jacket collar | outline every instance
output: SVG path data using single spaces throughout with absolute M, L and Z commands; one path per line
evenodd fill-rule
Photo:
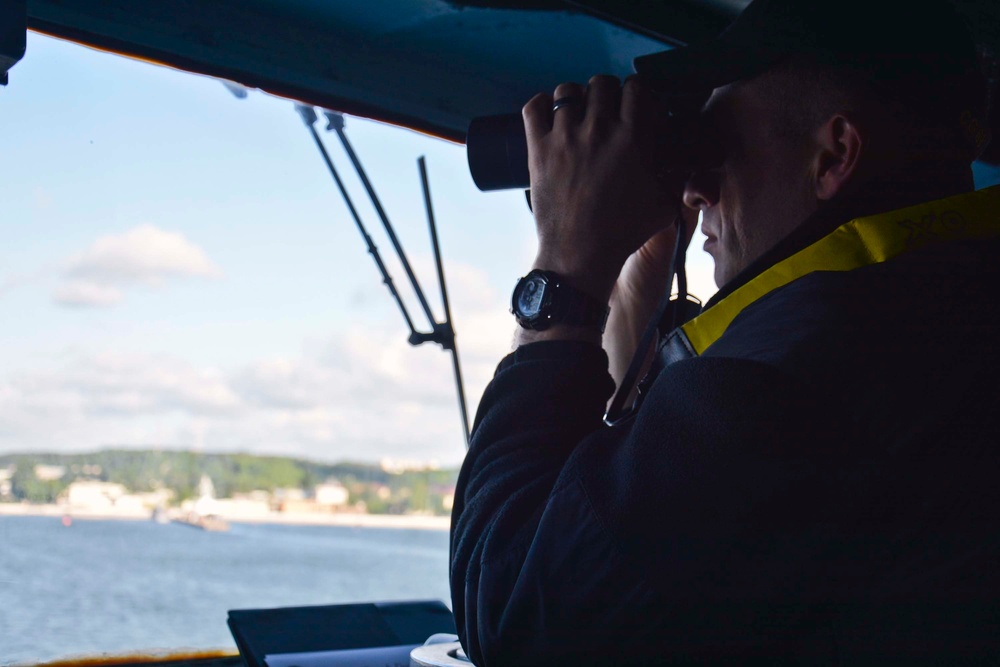
M 846 271 L 882 262 L 909 251 L 937 243 L 959 240 L 1000 237 L 1000 223 L 995 216 L 1000 207 L 1000 185 L 990 188 L 852 220 L 823 235 L 820 230 L 829 228 L 830 213 L 816 216 L 741 274 L 710 300 L 705 311 L 679 329 L 691 353 L 700 354 L 720 337 L 740 312 L 765 295 L 809 273 L 816 271 Z M 791 253 L 786 258 L 762 270 L 755 268 L 775 257 L 781 257 L 783 253 Z

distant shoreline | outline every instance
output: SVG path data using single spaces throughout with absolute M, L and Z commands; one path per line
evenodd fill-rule
M 296 525 L 361 527 L 434 530 L 449 530 L 451 518 L 445 516 L 313 513 L 267 512 L 269 513 L 226 516 L 222 517 L 232 523 Z M 76 520 L 110 520 L 151 521 L 151 513 L 147 511 L 86 510 L 53 504 L 0 503 L 0 517 L 11 516 L 63 517 L 67 515 Z

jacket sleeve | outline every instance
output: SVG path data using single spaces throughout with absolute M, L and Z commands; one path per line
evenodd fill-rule
M 597 664 L 610 661 L 657 662 L 667 658 L 758 654 L 808 616 L 810 599 L 830 594 L 809 560 L 831 546 L 825 537 L 807 534 L 827 508 L 818 463 L 837 429 L 822 418 L 813 392 L 768 365 L 734 359 L 702 358 L 675 363 L 656 380 L 641 410 L 631 422 L 611 428 L 602 425 L 603 409 L 613 389 L 603 350 L 580 343 L 551 342 L 524 346 L 504 360 L 480 403 L 472 443 L 460 475 L 453 515 L 451 554 L 452 600 L 460 638 L 476 665 Z

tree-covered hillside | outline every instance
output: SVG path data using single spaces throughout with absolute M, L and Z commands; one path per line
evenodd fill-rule
M 178 451 L 105 450 L 87 454 L 22 454 L 0 455 L 0 470 L 15 470 L 10 480 L 12 499 L 34 502 L 53 502 L 75 479 L 94 479 L 122 484 L 131 492 L 153 491 L 164 488 L 173 490 L 177 501 L 195 497 L 202 474 L 213 481 L 217 497 L 223 498 L 253 491 L 273 492 L 277 489 L 311 489 L 317 484 L 334 478 L 349 489 L 352 503 L 363 501 L 370 512 L 443 511 L 439 497 L 452 489 L 457 478 L 457 470 L 407 471 L 395 474 L 373 464 L 347 462 L 328 464 L 301 459 L 240 454 L 213 454 Z M 65 467 L 65 474 L 55 479 L 42 479 L 37 474 L 37 466 Z

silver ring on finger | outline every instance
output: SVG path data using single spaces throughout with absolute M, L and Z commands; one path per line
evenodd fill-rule
M 561 108 L 574 105 L 583 104 L 583 96 L 575 95 L 573 96 L 566 96 L 555 100 L 552 107 L 552 111 L 555 112 Z

